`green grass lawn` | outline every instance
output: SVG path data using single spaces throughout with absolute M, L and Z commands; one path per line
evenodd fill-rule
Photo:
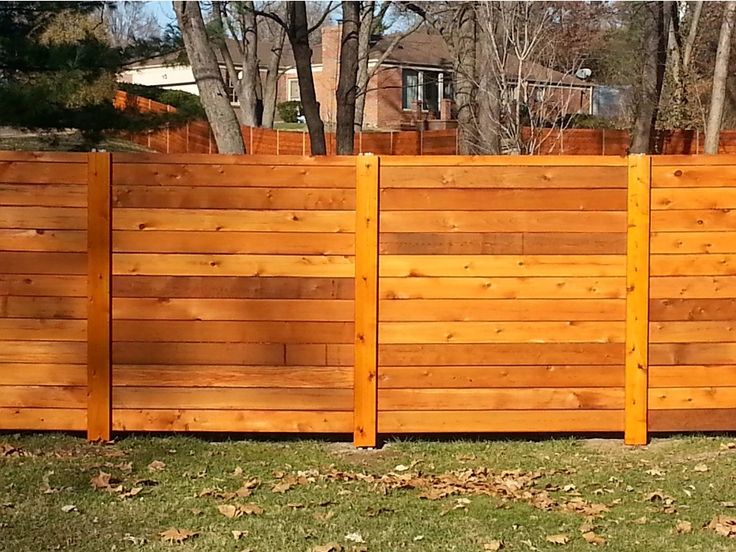
M 543 441 L 395 441 L 376 451 L 358 451 L 346 444 L 300 440 L 293 441 L 209 440 L 188 436 L 163 437 L 145 436 L 125 437 L 112 446 L 89 445 L 81 438 L 63 435 L 4 435 L 0 435 L 0 549 L 14 552 L 49 550 L 99 551 L 103 550 L 298 551 L 360 551 L 609 550 L 614 551 L 735 550 L 736 520 L 736 477 L 736 441 L 722 437 L 683 437 L 654 440 L 649 447 L 626 449 L 619 440 L 552 439 Z

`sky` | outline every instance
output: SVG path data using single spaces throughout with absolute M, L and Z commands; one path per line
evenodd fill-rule
M 148 10 L 154 15 L 162 28 L 164 28 L 170 23 L 175 22 L 175 16 L 173 10 L 171 1 L 165 0 L 167 1 L 152 1 L 146 2 Z

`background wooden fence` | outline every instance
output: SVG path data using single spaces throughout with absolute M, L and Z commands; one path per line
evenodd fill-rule
M 111 431 L 353 432 L 357 445 L 373 445 L 380 434 L 438 432 L 625 432 L 627 443 L 645 443 L 649 431 L 736 430 L 736 210 L 736 157 L 390 157 L 368 156 L 332 158 L 133 154 L 70 154 L 5 152 L 0 154 L 0 429 L 87 430 L 89 438 L 109 438 Z

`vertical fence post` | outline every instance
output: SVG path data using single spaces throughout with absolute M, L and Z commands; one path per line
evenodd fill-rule
M 87 436 L 89 440 L 110 440 L 112 423 L 111 382 L 111 226 L 111 153 L 89 153 L 88 158 L 88 176 L 87 180 L 88 196 L 87 253 L 88 257 L 87 292 L 88 301 L 87 320 L 87 395 L 88 399 L 87 418 Z
M 354 376 L 354 443 L 355 447 L 373 447 L 377 445 L 378 326 L 379 194 L 379 175 L 380 157 L 369 154 L 356 156 L 356 211 L 355 248 L 355 353 Z
M 625 443 L 629 445 L 642 445 L 647 443 L 648 435 L 648 358 L 649 314 L 649 270 L 651 163 L 651 157 L 646 155 L 630 155 L 628 159 L 627 244 L 626 282 L 625 393 Z

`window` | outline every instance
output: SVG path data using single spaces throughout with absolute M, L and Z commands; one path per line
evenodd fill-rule
M 234 84 L 230 75 L 230 72 L 225 69 L 221 69 L 221 73 L 223 78 L 223 82 L 225 86 L 225 90 L 229 98 L 231 103 L 238 103 L 238 99 Z M 242 77 L 242 73 L 238 75 Z
M 300 91 L 299 86 L 298 79 L 288 79 L 288 101 L 300 101 Z
M 414 70 L 404 69 L 402 72 L 402 103 L 403 109 L 413 109 L 414 103 L 420 99 L 419 94 L 420 90 L 419 83 L 419 73 Z
M 424 71 L 422 77 L 423 107 L 424 109 L 435 113 L 439 111 L 439 87 L 441 84 L 441 73 L 435 72 Z

